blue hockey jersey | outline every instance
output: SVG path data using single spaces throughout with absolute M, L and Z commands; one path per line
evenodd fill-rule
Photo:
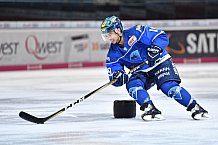
M 116 71 L 125 69 L 124 68 L 124 66 L 130 69 L 135 67 L 147 60 L 147 48 L 152 44 L 159 46 L 162 50 L 162 52 L 160 56 L 160 61 L 152 67 L 148 66 L 150 65 L 145 65 L 136 71 L 142 71 L 147 72 L 154 68 L 159 64 L 170 58 L 170 56 L 165 49 L 168 45 L 169 41 L 167 34 L 163 31 L 155 29 L 155 28 L 144 25 L 137 25 L 123 31 L 124 43 L 124 47 L 121 47 L 117 44 L 111 44 L 107 55 L 106 62 L 106 67 L 107 67 L 110 80 L 112 79 L 111 75 Z

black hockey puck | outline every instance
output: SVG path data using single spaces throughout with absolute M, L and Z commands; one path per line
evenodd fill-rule
M 133 100 L 115 100 L 114 103 L 113 109 L 114 113 L 114 117 L 117 118 L 134 118 L 136 115 L 136 102 Z

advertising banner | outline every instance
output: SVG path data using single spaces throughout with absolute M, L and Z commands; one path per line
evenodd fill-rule
M 18 70 L 41 69 L 64 68 L 80 67 L 99 66 L 105 65 L 105 59 L 109 47 L 109 43 L 103 41 L 101 37 L 101 33 L 99 28 L 101 21 L 77 21 L 35 22 L 28 21 L 26 22 L 6 22 L 0 22 L 0 71 L 5 70 Z M 209 20 L 183 20 L 169 21 L 165 20 L 155 21 L 125 21 L 123 22 L 125 29 L 137 24 L 149 25 L 165 31 L 168 35 L 170 40 L 169 45 L 166 49 L 171 55 L 175 62 L 184 63 L 191 62 L 195 62 L 199 63 L 204 62 L 218 62 L 218 20 Z
M 60 35 L 53 35 L 53 33 L 47 33 L 43 31 L 30 31 L 26 30 L 26 31 L 11 30 L 9 31 L 5 31 L 0 33 L 0 63 L 1 65 L 5 65 L 14 64 L 12 65 L 21 64 L 36 64 L 51 63 L 64 62 L 64 40 L 62 36 Z
M 101 61 L 101 62 L 105 60 L 109 44 L 102 41 L 100 32 L 95 29 L 83 29 L 81 32 L 76 29 L 49 29 L 43 30 L 29 29 L 21 30 L 15 29 L 17 30 L 3 30 L 0 34 L 0 66 L 11 65 L 21 65 L 26 64 L 30 65 L 35 66 L 34 64 L 61 64 L 68 63 L 72 64 L 76 62 L 97 62 Z
M 171 54 L 173 58 L 193 58 L 218 57 L 218 30 L 184 30 L 180 31 L 166 31 L 168 34 L 170 41 L 168 48 L 167 46 L 167 51 Z

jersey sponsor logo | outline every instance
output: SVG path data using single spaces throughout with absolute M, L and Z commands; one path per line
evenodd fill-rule
M 161 74 L 157 76 L 158 80 L 166 76 L 169 76 L 170 74 L 170 72 L 163 72 L 165 73 L 161 73 Z
M 140 54 L 138 50 L 133 51 L 130 55 L 130 59 L 131 61 L 135 61 L 142 60 Z
M 165 67 L 160 69 L 156 72 L 155 73 L 155 77 L 156 75 L 158 79 L 160 79 L 166 76 L 169 76 L 170 74 L 170 68 L 169 67 Z
M 150 48 L 150 46 L 147 50 L 153 53 L 159 53 L 160 51 L 161 50 L 154 48 Z
M 136 42 L 137 39 L 135 35 L 133 35 L 133 37 L 132 35 L 128 41 L 128 45 L 131 46 L 132 46 L 134 42 Z
M 169 67 L 165 67 L 160 69 L 156 72 L 155 73 L 156 76 L 163 72 L 171 71 L 170 70 L 170 68 Z

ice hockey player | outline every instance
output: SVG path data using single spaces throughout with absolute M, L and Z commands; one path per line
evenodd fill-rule
M 102 21 L 101 27 L 101 31 L 103 40 L 111 43 L 107 56 L 106 61 L 106 66 L 108 70 L 109 77 L 110 81 L 116 78 L 118 79 L 113 85 L 117 87 L 126 84 L 126 88 L 130 96 L 133 97 L 140 106 L 140 110 L 144 111 L 141 116 L 143 120 L 147 121 L 154 120 L 164 120 L 164 118 L 161 114 L 161 111 L 158 110 L 153 103 L 147 91 L 156 84 L 157 85 L 157 89 L 162 91 L 167 97 L 173 98 L 179 103 L 187 108 L 187 111 L 191 111 L 191 115 L 194 120 L 200 120 L 205 118 L 209 118 L 208 112 L 200 106 L 194 98 L 190 94 L 187 90 L 179 85 L 181 81 L 180 77 L 175 65 L 171 59 L 171 57 L 165 49 L 168 45 L 169 41 L 167 34 L 165 32 L 146 25 L 137 25 L 130 28 L 126 30 L 124 30 L 121 22 L 117 16 L 111 16 Z M 124 68 L 125 67 L 129 69 L 133 68 L 144 62 L 148 62 L 143 66 L 134 72 L 130 77 L 125 73 Z

